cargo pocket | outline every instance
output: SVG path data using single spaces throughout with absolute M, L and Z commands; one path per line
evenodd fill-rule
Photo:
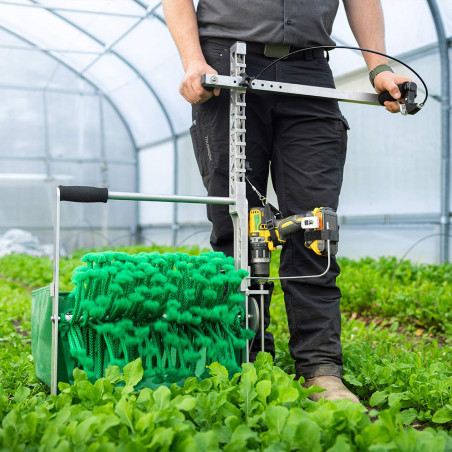
M 201 124 L 198 119 L 197 110 L 198 106 L 194 106 L 193 117 L 193 122 L 190 128 L 190 133 L 193 145 L 195 157 L 197 162 L 200 173 L 203 179 L 208 176 L 209 172 L 209 155 L 210 147 L 208 142 L 206 144 L 202 130 Z
M 348 122 L 344 116 L 340 116 L 338 121 L 339 133 L 339 151 L 338 162 L 340 173 L 340 185 L 342 184 L 344 167 L 345 165 L 347 149 L 347 142 L 348 140 L 347 133 L 350 128 Z

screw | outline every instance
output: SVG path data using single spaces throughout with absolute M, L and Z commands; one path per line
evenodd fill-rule
M 211 76 L 211 80 L 210 78 L 211 83 L 216 83 L 218 80 L 216 76 Z

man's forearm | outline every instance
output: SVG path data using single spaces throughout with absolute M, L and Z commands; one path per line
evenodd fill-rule
M 165 18 L 169 30 L 178 49 L 184 69 L 187 70 L 187 66 L 194 61 L 204 61 L 204 57 L 202 53 L 199 41 L 198 29 L 196 16 L 192 0 L 162 0 Z
M 360 47 L 385 53 L 384 23 L 384 19 L 380 0 L 343 0 L 349 23 L 355 37 Z M 388 63 L 385 57 L 367 52 L 362 52 L 369 70 L 370 71 L 379 65 Z

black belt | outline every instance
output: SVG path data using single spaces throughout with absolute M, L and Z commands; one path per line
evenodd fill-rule
M 310 60 L 324 58 L 328 58 L 327 51 L 321 48 L 317 49 L 308 49 L 304 50 L 301 47 L 287 46 L 286 55 L 286 59 L 295 59 Z M 266 44 L 257 42 L 246 42 L 247 53 L 252 53 L 261 55 L 266 56 Z M 211 38 L 201 38 L 201 41 L 209 41 L 230 47 L 237 41 L 232 39 L 222 38 L 213 37 Z M 269 58 L 277 58 L 276 56 L 274 57 L 269 56 Z

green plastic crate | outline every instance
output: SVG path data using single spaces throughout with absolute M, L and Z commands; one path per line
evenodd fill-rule
M 31 330 L 32 352 L 34 358 L 36 375 L 39 380 L 51 387 L 51 362 L 52 340 L 52 324 L 51 320 L 52 312 L 52 298 L 50 294 L 50 285 L 32 292 L 32 300 L 31 311 L 32 317 Z M 74 361 L 69 352 L 69 345 L 67 341 L 61 339 L 61 335 L 59 335 L 58 362 L 58 381 L 73 383 L 72 372 L 75 366 Z M 68 296 L 69 292 L 59 292 L 59 311 L 60 315 L 71 307 L 68 303 Z
M 50 387 L 51 385 L 51 362 L 52 340 L 52 324 L 51 320 L 52 312 L 52 298 L 50 294 L 50 285 L 32 292 L 32 305 L 31 309 L 32 319 L 31 332 L 32 350 L 35 366 L 35 372 L 38 379 Z M 58 382 L 65 382 L 73 385 L 73 371 L 76 366 L 76 361 L 71 357 L 68 340 L 59 333 L 58 338 L 58 359 L 57 378 Z M 197 364 L 195 375 L 201 379 L 207 377 L 209 373 L 206 369 L 206 349 L 201 349 L 201 357 Z M 59 292 L 59 315 L 61 316 L 74 306 L 68 300 L 69 292 Z M 162 385 L 170 386 L 172 383 L 167 382 L 159 383 L 154 383 L 151 378 L 146 378 L 136 388 L 147 387 L 155 389 Z M 239 366 L 245 361 L 245 350 L 236 353 L 236 361 Z M 175 383 L 182 386 L 185 380 L 180 380 Z

